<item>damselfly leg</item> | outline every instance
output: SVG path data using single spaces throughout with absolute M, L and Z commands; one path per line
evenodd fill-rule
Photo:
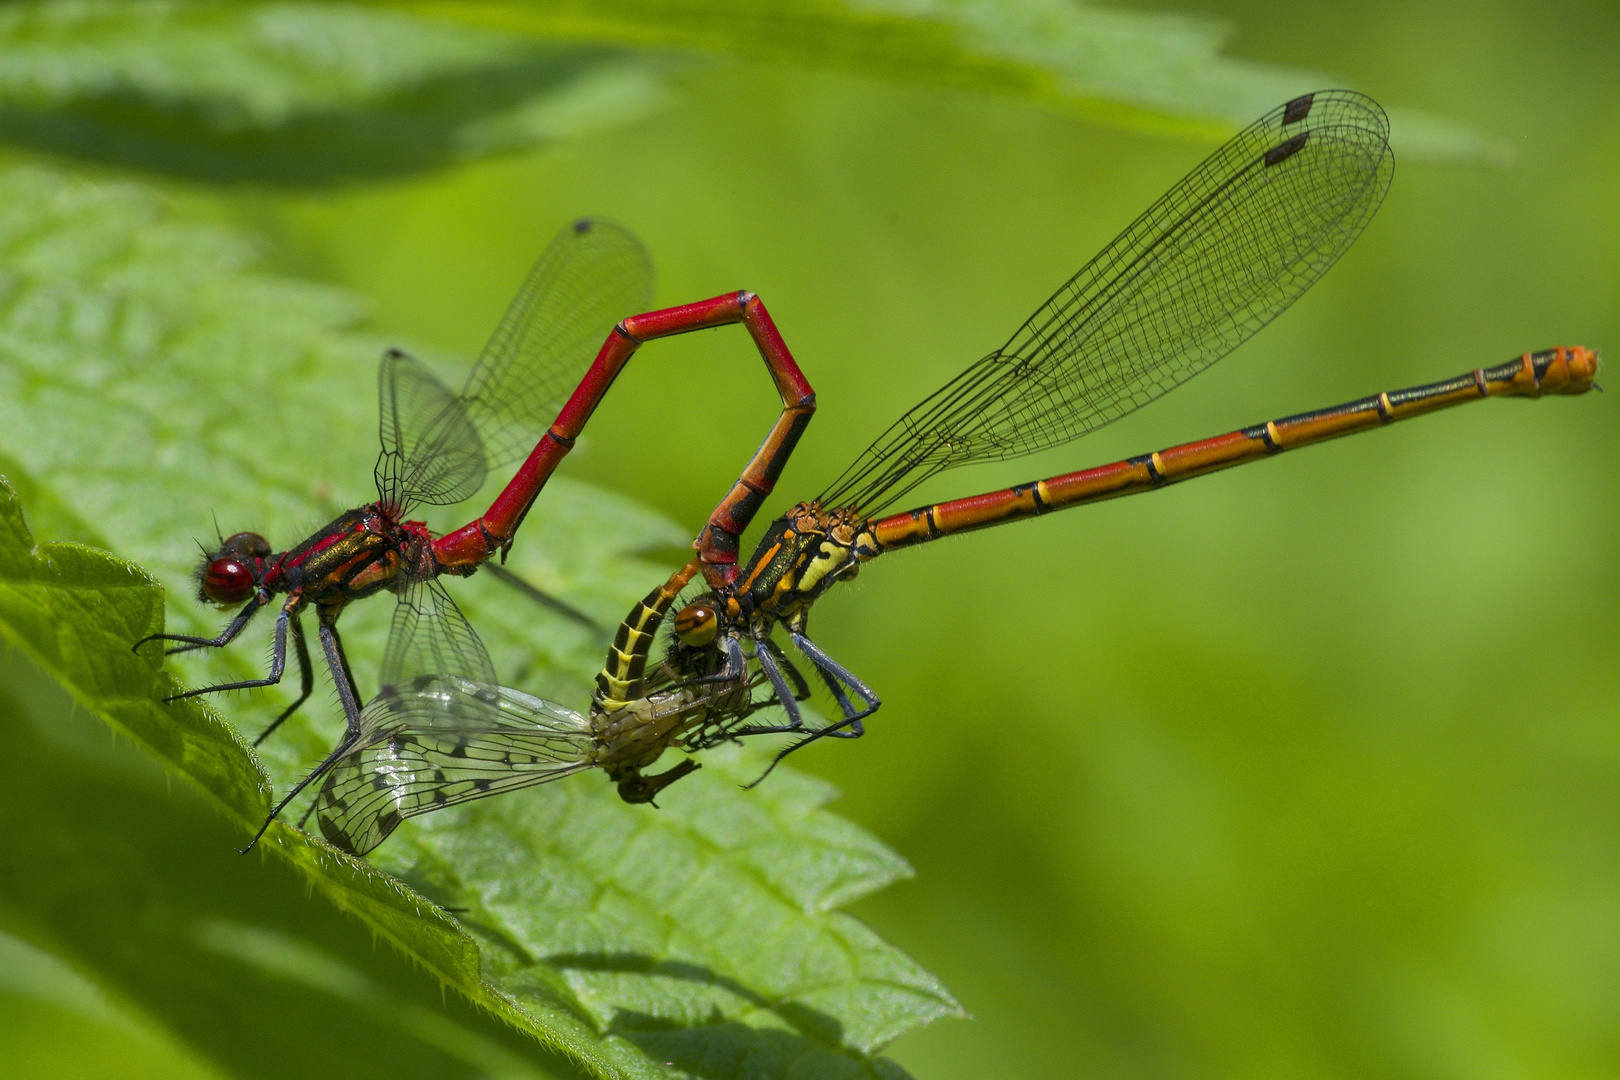
M 131 651 L 138 651 L 141 646 L 151 641 L 180 642 L 182 646 L 163 650 L 165 656 L 181 654 L 205 648 L 223 648 L 235 640 L 245 629 L 254 616 L 270 602 L 271 596 L 268 592 L 255 595 L 253 601 L 234 617 L 218 635 L 212 638 L 196 636 L 161 633 L 149 635 L 132 644 Z
M 768 636 L 756 640 L 756 651 L 763 647 L 778 673 L 786 676 L 792 687 L 791 698 L 783 702 L 778 691 L 778 699 L 785 709 L 790 709 L 797 714 L 797 707 L 789 705 L 789 701 L 796 703 L 807 701 L 811 696 L 809 684 L 799 669 L 772 638 Z
M 808 694 L 802 697 L 794 693 L 795 688 L 790 687 L 778 663 L 779 648 L 766 637 L 755 638 L 755 658 L 774 691 L 774 701 L 782 706 L 789 718 L 788 727 L 782 730 L 797 730 L 802 724 L 802 716 L 798 705 Z M 808 687 L 799 673 L 795 671 L 800 687 L 807 691 Z
M 291 612 L 299 600 L 294 596 L 284 604 L 278 614 L 273 635 L 272 660 L 269 674 L 262 679 L 242 680 L 191 689 L 163 698 L 166 703 L 206 694 L 268 687 L 279 683 L 285 668 L 286 649 Z M 261 605 L 257 604 L 244 610 L 219 638 L 205 641 L 181 638 L 196 647 L 222 647 L 240 634 L 248 619 Z M 307 651 L 300 656 L 301 664 L 307 668 Z
M 808 657 L 828 687 L 844 714 L 844 720 L 821 731 L 823 736 L 859 738 L 865 732 L 860 721 L 876 712 L 882 702 L 867 685 L 846 668 L 839 664 L 802 632 L 789 629 L 790 639 L 801 652 Z M 864 704 L 859 710 L 851 704 L 845 688 L 854 693 Z M 848 733 L 835 730 L 849 727 Z
M 313 669 L 301 621 L 297 612 L 293 611 L 289 619 L 296 660 L 300 671 L 300 695 L 275 718 L 254 740 L 255 747 L 262 744 L 282 723 L 297 711 L 311 695 L 313 688 Z
M 843 713 L 843 718 L 820 728 L 805 729 L 798 704 L 810 696 L 801 676 L 793 670 L 803 692 L 790 699 L 782 698 L 779 686 L 777 699 L 758 703 L 759 708 L 780 702 L 789 720 L 783 725 L 748 725 L 731 732 L 735 738 L 780 734 L 802 734 L 806 736 L 778 752 L 761 775 L 743 787 L 751 788 L 764 780 L 786 756 L 822 738 L 856 739 L 865 735 L 864 721 L 881 707 L 881 700 L 863 681 L 833 659 L 802 632 L 790 629 L 789 636 L 796 648 L 808 658 Z M 767 637 L 756 642 L 756 658 L 774 686 L 779 680 L 778 665 L 792 666 L 780 648 Z M 859 708 L 851 700 L 851 692 L 861 703 Z
M 358 743 L 362 735 L 361 702 L 337 629 L 333 623 L 322 620 L 318 631 L 324 655 L 331 670 L 342 672 L 343 678 L 335 681 L 341 705 L 347 719 L 347 726 L 344 735 L 326 758 L 297 783 L 288 792 L 271 810 L 260 828 L 245 847 L 237 850 L 244 855 L 251 850 L 283 809 L 309 785 L 322 776 Z
M 563 601 L 540 589 L 498 563 L 494 561 L 484 564 L 484 571 L 537 604 L 599 634 L 607 629 L 590 616 Z

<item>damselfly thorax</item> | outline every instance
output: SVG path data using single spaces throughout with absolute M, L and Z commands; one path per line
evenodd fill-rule
M 729 624 L 762 620 L 791 621 L 836 582 L 854 576 L 862 563 L 876 556 L 879 551 L 868 520 L 852 507 L 826 509 L 815 501 L 799 503 L 771 525 L 736 580 L 717 589 L 713 597 Z M 689 644 L 701 644 L 706 624 L 697 605 L 689 605 L 678 617 L 680 639 Z
M 375 503 L 345 512 L 295 548 L 265 557 L 259 566 L 247 567 L 249 589 L 256 578 L 259 588 L 271 594 L 297 593 L 303 602 L 323 611 L 339 610 L 349 602 L 398 588 L 401 572 L 431 576 L 442 572 L 432 555 L 433 536 L 422 521 L 398 521 L 383 505 Z M 203 568 L 201 593 L 203 599 L 240 603 L 246 596 L 234 592 L 235 581 L 220 581 L 219 562 L 232 563 L 232 559 L 216 557 Z M 222 556 L 245 535 L 256 545 L 269 546 L 254 534 L 239 534 L 222 544 Z

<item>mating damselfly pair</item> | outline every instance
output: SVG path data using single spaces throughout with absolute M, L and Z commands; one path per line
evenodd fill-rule
M 407 816 L 600 767 L 627 802 L 644 803 L 699 766 L 692 757 L 650 774 L 665 751 L 697 752 L 732 740 L 785 735 L 774 762 L 818 739 L 857 739 L 881 701 L 873 684 L 811 637 L 808 619 L 816 602 L 881 554 L 967 531 L 1144 491 L 1482 397 L 1585 393 L 1594 383 L 1597 353 L 1576 346 L 1547 349 L 1443 380 L 1235 430 L 1228 434 L 965 498 L 895 510 L 920 483 L 957 466 L 1019 457 L 1067 443 L 1143 406 L 1217 361 L 1290 306 L 1346 251 L 1380 206 L 1393 174 L 1386 117 L 1372 100 L 1350 91 L 1325 91 L 1291 100 L 1238 134 L 1174 186 L 1058 290 L 1004 343 L 907 411 L 816 496 L 772 521 L 745 560 L 740 541 L 774 487 L 816 407 L 815 394 L 759 299 L 747 291 L 639 315 L 650 293 L 650 259 L 626 229 L 594 218 L 567 227 L 540 259 L 459 394 L 401 352 L 385 355 L 380 374 L 381 439 L 376 502 L 347 513 L 282 554 L 252 532 L 223 538 L 198 572 L 203 599 L 245 606 L 218 638 L 175 638 L 183 649 L 227 645 L 271 602 L 279 603 L 271 671 L 265 679 L 188 691 L 186 695 L 272 684 L 282 677 L 290 637 L 303 692 L 276 724 L 308 697 L 313 673 L 299 618 L 309 608 L 348 723 L 339 744 L 273 808 L 265 827 L 306 787 L 320 781 L 311 809 L 329 841 L 355 854 L 372 850 Z M 752 336 L 782 401 L 782 412 L 694 542 L 695 556 L 636 604 L 619 627 L 584 713 L 500 685 L 483 645 L 438 579 L 470 574 L 505 553 L 549 477 L 631 356 L 644 341 L 739 322 Z M 376 697 L 364 706 L 335 625 L 348 603 L 385 590 L 398 598 Z M 481 517 L 441 537 L 406 517 L 413 506 L 457 503 L 476 491 L 490 468 L 523 459 L 511 481 Z M 812 726 L 801 709 L 816 683 L 830 696 L 838 715 Z

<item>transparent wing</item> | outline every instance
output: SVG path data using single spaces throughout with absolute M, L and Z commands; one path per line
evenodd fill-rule
M 383 690 L 403 686 L 420 676 L 438 675 L 494 685 L 497 681 L 493 665 L 480 639 L 438 579 L 433 577 L 407 577 L 400 589 L 379 677 Z
M 653 268 L 649 254 L 625 227 L 602 218 L 584 218 L 564 228 L 541 255 L 471 371 L 462 394 L 469 414 L 481 433 L 492 468 L 524 457 L 551 423 L 618 321 L 646 310 L 652 303 Z
M 433 674 L 381 693 L 363 710 L 361 740 L 329 771 L 318 796 L 316 812 L 323 835 L 336 846 L 359 856 L 375 848 L 405 819 L 448 806 L 550 781 L 590 768 L 593 743 L 588 718 L 562 706 L 503 687 Z
M 940 471 L 967 463 L 1016 457 L 1061 444 L 1126 415 L 1202 371 L 1252 335 L 1299 297 L 1343 254 L 1378 209 L 1394 171 L 1385 114 L 1370 98 L 1348 91 L 1322 91 L 1279 107 L 1233 138 L 1178 183 L 1057 291 L 1006 343 L 916 406 L 879 438 L 821 497 L 823 502 L 875 513 Z
M 397 349 L 385 353 L 379 371 L 380 428 L 381 450 L 374 472 L 380 502 L 401 517 L 415 504 L 447 505 L 466 500 L 480 488 L 488 471 L 483 444 L 462 402 L 443 385 L 423 363 Z

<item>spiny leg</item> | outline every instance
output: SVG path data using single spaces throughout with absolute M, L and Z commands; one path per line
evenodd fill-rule
M 295 655 L 300 673 L 300 694 L 254 741 L 255 746 L 262 744 L 284 721 L 300 708 L 311 695 L 313 687 L 313 669 L 300 619 L 295 610 L 289 614 Z
M 735 681 L 747 671 L 747 662 L 742 650 L 740 642 L 734 637 L 728 635 L 724 640 L 723 648 L 726 656 L 726 661 L 720 672 L 711 675 L 697 676 L 676 683 L 669 689 L 673 691 L 695 686 Z
M 300 597 L 294 596 L 288 598 L 278 615 L 274 634 L 271 667 L 269 674 L 263 679 L 245 680 L 192 689 L 163 698 L 166 703 L 205 694 L 266 687 L 278 684 L 285 668 L 288 624 L 291 610 L 300 602 Z M 245 619 L 239 616 L 237 620 L 233 620 L 233 626 L 239 621 L 245 625 Z
M 777 664 L 771 649 L 763 644 L 764 638 L 755 638 L 755 657 L 777 695 L 777 699 L 789 717 L 787 726 L 765 727 L 748 727 L 737 733 L 750 735 L 802 730 L 802 717 L 797 698 Z
M 351 750 L 356 738 L 347 734 L 327 757 L 299 782 L 274 806 L 261 826 L 246 846 L 237 850 L 242 854 L 248 853 L 257 843 L 271 824 L 287 805 L 311 783 L 326 773 L 337 761 Z
M 727 739 L 736 739 L 760 735 L 799 732 L 803 730 L 802 719 L 796 704 L 810 698 L 810 689 L 802 674 L 775 642 L 767 636 L 756 640 L 756 657 L 760 659 L 760 669 L 773 690 L 773 697 L 760 701 L 752 701 L 737 719 L 746 718 L 761 709 L 780 704 L 789 715 L 789 723 L 782 725 L 747 725 L 725 733 Z M 794 684 L 791 696 L 784 696 L 783 674 Z M 751 685 L 751 690 L 758 680 L 757 675 Z
M 323 617 L 319 630 L 323 653 L 326 659 L 346 717 L 347 729 L 343 745 L 350 743 L 359 735 L 361 705 L 360 696 L 335 625 Z
M 863 719 L 872 714 L 880 707 L 881 701 L 874 692 L 849 670 L 838 663 L 802 632 L 790 630 L 789 635 L 796 647 L 811 661 L 837 700 L 844 715 L 844 720 L 819 730 L 817 737 L 859 738 L 864 734 Z M 865 705 L 863 709 L 856 710 L 843 691 L 842 686 L 850 687 Z
M 359 698 L 339 637 L 334 626 L 322 618 L 319 631 L 322 648 L 348 722 L 348 727 L 343 737 L 327 757 L 289 791 L 274 807 L 246 847 L 237 850 L 244 855 L 252 849 L 281 811 L 310 784 L 323 775 L 357 743 L 360 735 Z
M 809 699 L 811 695 L 808 683 L 797 667 L 769 635 L 757 639 L 756 648 L 766 648 L 778 667 L 787 677 L 793 686 L 793 701 L 802 702 Z
M 785 757 L 824 737 L 845 738 L 860 738 L 865 732 L 862 720 L 880 708 L 881 701 L 864 683 L 835 661 L 802 633 L 790 630 L 790 639 L 815 665 L 845 713 L 844 719 L 812 732 L 780 751 L 760 776 L 743 788 L 751 788 L 762 782 Z M 868 705 L 865 709 L 855 710 L 839 683 L 849 686 Z
M 131 647 L 133 652 L 149 641 L 175 641 L 183 643 L 182 647 L 164 650 L 166 656 L 190 651 L 200 648 L 222 648 L 239 636 L 256 613 L 269 602 L 270 594 L 261 592 L 255 595 L 247 606 L 233 618 L 219 635 L 213 638 L 168 634 L 153 634 L 142 638 Z
M 858 738 L 864 735 L 863 719 L 875 712 L 882 703 L 864 683 L 832 659 L 822 650 L 801 633 L 789 630 L 790 637 L 801 652 L 811 659 L 818 673 L 833 695 L 845 718 L 818 730 L 807 742 L 821 737 Z M 735 732 L 740 736 L 787 733 L 803 730 L 796 707 L 789 710 L 790 723 L 786 725 L 748 727 Z M 768 677 L 779 662 L 792 666 L 772 640 L 768 652 L 757 644 L 756 655 Z M 857 710 L 844 689 L 847 684 L 867 706 Z M 809 697 L 808 688 L 794 668 L 794 673 L 804 692 L 794 697 L 797 702 Z M 797 749 L 801 742 L 788 750 Z

